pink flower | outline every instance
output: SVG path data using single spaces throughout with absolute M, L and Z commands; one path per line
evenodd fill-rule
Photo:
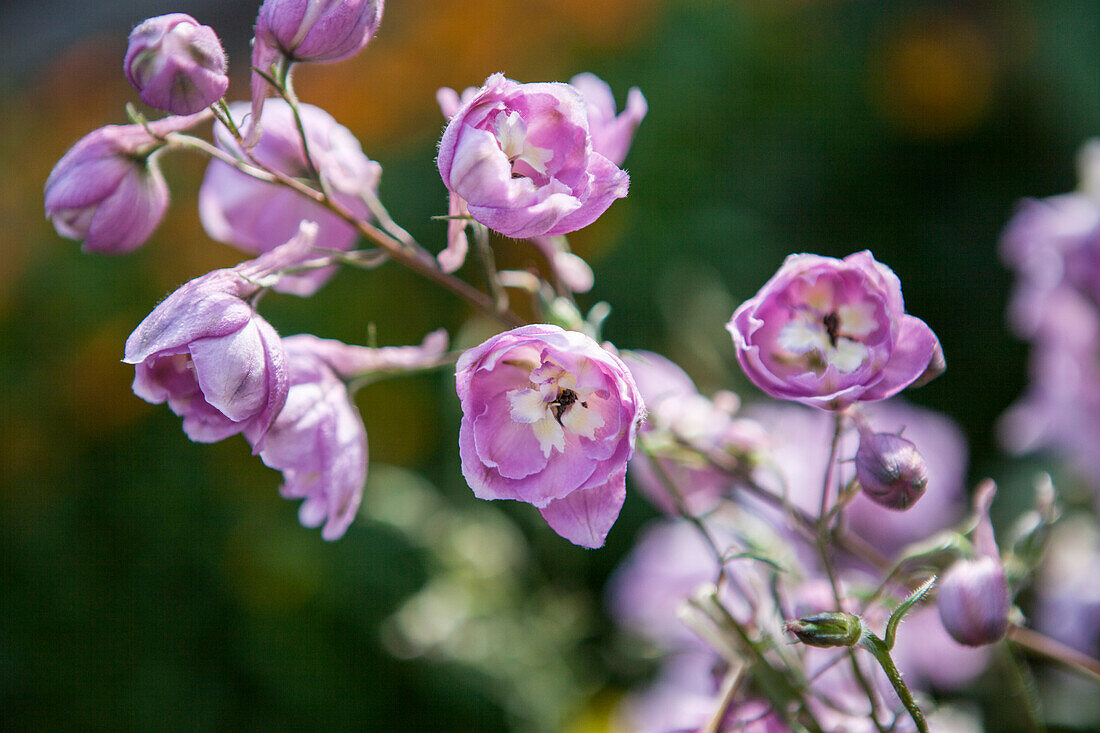
M 358 234 L 353 226 L 324 207 L 281 185 L 259 181 L 218 160 L 211 160 L 199 191 L 199 213 L 204 228 L 212 238 L 251 253 L 265 252 L 293 236 L 302 220 L 318 223 L 317 247 L 347 251 L 357 242 Z M 358 217 L 369 218 L 369 208 L 363 199 L 364 192 L 374 195 L 381 177 L 381 166 L 366 157 L 354 136 L 322 109 L 301 103 L 300 110 L 312 159 L 328 191 L 332 192 L 334 198 Z M 251 154 L 265 166 L 293 177 L 305 177 L 310 174 L 302 143 L 289 105 L 281 99 L 266 101 L 265 127 Z M 283 279 L 276 289 L 304 296 L 311 295 L 333 275 L 336 268 L 330 267 Z M 215 125 L 215 135 L 218 146 L 236 155 L 244 155 L 225 126 Z M 246 117 L 248 105 L 239 101 L 229 106 L 235 122 L 241 123 Z
M 629 89 L 625 110 L 616 116 L 615 100 L 609 85 L 594 74 L 586 72 L 574 76 L 569 83 L 580 92 L 586 104 L 593 150 L 607 158 L 616 165 L 622 165 L 632 142 L 635 132 L 647 113 L 648 106 L 644 96 L 636 86 Z
M 133 388 L 136 395 L 154 404 L 167 402 L 172 411 L 183 418 L 184 432 L 195 442 L 215 442 L 243 431 L 258 452 L 264 437 L 288 397 L 288 375 L 283 345 L 274 329 L 245 300 L 276 279 L 280 270 L 300 264 L 313 255 L 310 247 L 317 227 L 304 222 L 299 236 L 262 257 L 228 269 L 216 270 L 189 282 L 164 299 L 127 339 L 124 362 L 137 366 Z
M 618 198 L 626 196 L 629 176 L 604 156 L 593 150 L 585 101 L 574 87 L 559 83 L 518 84 L 497 73 L 451 117 L 440 143 L 437 165 L 446 187 L 466 202 L 471 217 L 492 229 L 510 237 L 524 238 L 573 232 L 593 222 Z
M 534 504 L 557 533 L 576 544 L 588 547 L 601 546 L 625 499 L 625 473 L 645 407 L 633 379 L 621 360 L 582 334 L 547 325 L 530 325 L 502 333 L 461 355 L 456 367 L 456 386 L 463 413 L 459 439 L 463 474 L 477 497 L 484 499 L 513 499 Z
M 196 113 L 221 99 L 228 88 L 227 63 L 226 54 L 214 30 L 184 13 L 174 13 L 148 19 L 133 29 L 130 35 L 124 62 L 124 69 L 127 79 L 139 92 L 143 102 L 156 108 L 183 115 Z
M 264 97 L 270 86 L 256 70 L 270 76 L 274 66 L 291 61 L 332 62 L 345 59 L 359 52 L 371 39 L 380 25 L 384 4 L 383 0 L 265 0 L 259 10 L 255 28 L 251 65 L 253 69 L 251 87 L 252 110 L 255 121 L 253 131 L 258 132 Z M 255 144 L 255 137 L 250 136 L 249 145 Z
M 171 117 L 149 123 L 149 130 L 140 125 L 106 126 L 93 131 L 76 143 L 54 167 L 45 185 L 45 213 L 62 237 L 83 241 L 83 250 L 114 254 L 126 253 L 144 244 L 163 218 L 169 199 L 169 190 L 153 154 L 165 144 L 156 137 L 187 128 L 205 119 L 209 112 L 185 117 Z
M 366 431 L 345 382 L 373 372 L 404 371 L 436 364 L 448 345 L 445 331 L 435 331 L 419 346 L 372 348 L 354 346 L 305 334 L 283 339 L 289 374 L 289 390 L 285 405 L 265 436 L 260 455 L 265 464 L 283 472 L 284 480 L 281 492 L 285 498 L 304 499 L 299 512 L 300 522 L 309 528 L 323 525 L 322 538 L 332 541 L 341 538 L 356 516 L 367 474 L 368 456 Z
M 927 381 L 942 369 L 942 353 L 937 337 L 923 321 L 905 313 L 900 284 L 892 270 L 876 261 L 868 250 L 840 260 L 808 254 L 789 255 L 780 269 L 753 298 L 740 305 L 727 326 L 734 340 L 739 362 L 749 378 L 761 389 L 776 398 L 792 400 L 823 409 L 841 409 L 855 402 L 880 400 L 892 396 L 918 380 Z

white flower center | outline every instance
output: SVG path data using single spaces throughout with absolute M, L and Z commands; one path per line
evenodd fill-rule
M 778 338 L 778 345 L 789 354 L 802 356 L 808 361 L 820 361 L 823 367 L 833 366 L 841 373 L 848 374 L 858 369 L 869 356 L 869 349 L 860 341 L 876 329 L 874 305 L 869 303 L 846 304 L 834 307 L 831 297 L 819 297 L 820 293 L 811 293 L 802 307 L 795 311 L 793 318 L 781 329 Z
M 604 426 L 604 420 L 589 402 L 594 390 L 579 387 L 575 376 L 553 362 L 547 362 L 530 373 L 530 387 L 508 391 L 507 395 L 510 406 L 510 416 L 515 423 L 530 424 L 544 456 L 548 457 L 553 449 L 564 453 L 566 430 L 589 439 L 594 439 L 596 430 Z
M 542 175 L 546 175 L 546 164 L 553 154 L 552 150 L 538 147 L 530 143 L 527 138 L 527 124 L 517 111 L 498 115 L 495 122 L 495 136 L 502 150 L 514 166 L 516 162 L 523 161 L 536 172 Z

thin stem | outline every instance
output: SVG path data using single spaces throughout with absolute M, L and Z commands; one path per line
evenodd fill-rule
M 819 520 L 822 525 L 822 530 L 827 525 L 829 517 L 828 512 L 828 504 L 830 489 L 835 480 L 835 474 L 841 434 L 844 426 L 844 412 L 836 412 L 834 420 L 834 428 L 828 462 L 826 466 L 821 498 L 821 505 L 819 515 Z
M 882 668 L 898 696 L 910 714 L 920 733 L 929 733 L 928 725 L 921 711 L 893 661 L 883 641 L 868 631 L 863 636 L 861 643 L 875 658 Z
M 726 456 L 713 454 L 678 438 L 678 445 L 697 454 L 709 464 L 737 482 L 738 487 L 771 505 L 786 512 L 806 539 L 813 542 L 817 535 L 817 522 L 810 514 L 791 504 L 782 497 L 755 481 L 744 472 L 729 463 Z M 836 546 L 878 570 L 887 571 L 893 567 L 893 562 L 865 540 L 853 535 L 834 535 L 833 539 Z
M 772 666 L 768 661 L 758 643 L 751 638 L 743 625 L 738 622 L 719 601 L 716 595 L 713 594 L 707 598 L 709 607 L 717 617 L 713 619 L 720 624 L 727 632 L 731 631 L 742 643 L 754 663 L 754 674 L 762 689 L 772 704 L 773 708 L 788 725 L 793 721 L 787 703 L 792 700 L 798 702 L 800 711 L 805 719 L 800 722 L 815 733 L 823 733 L 821 726 L 809 708 L 802 691 L 788 680 L 787 676 Z
M 291 79 L 292 64 L 287 60 L 280 68 L 281 73 L 278 78 L 279 84 L 275 85 L 281 97 L 285 100 L 292 111 L 295 122 L 303 147 L 304 156 L 311 176 L 319 185 L 324 186 L 319 170 L 314 161 L 310 151 L 306 132 L 300 112 L 299 102 L 294 92 Z
M 1010 624 L 1007 633 L 1008 640 L 1031 654 L 1045 658 L 1095 682 L 1100 683 L 1100 662 L 1054 639 L 1016 624 Z
M 685 498 L 679 488 L 646 441 L 643 436 L 642 448 L 645 455 L 658 478 L 672 499 L 678 515 L 695 527 L 718 563 L 718 578 L 715 580 L 720 582 L 725 575 L 725 555 L 701 519 L 688 510 Z
M 442 355 L 432 363 L 420 365 L 414 368 L 392 369 L 376 369 L 345 381 L 349 392 L 354 395 L 358 390 L 382 380 L 397 376 L 407 376 L 431 372 L 453 365 L 463 352 L 454 351 Z
M 834 514 L 829 511 L 828 499 L 830 488 L 834 482 L 841 435 L 844 427 L 844 412 L 836 412 L 834 420 L 834 429 L 822 489 L 822 496 L 817 528 L 816 545 L 833 594 L 837 612 L 843 611 L 842 593 L 828 550 L 830 535 L 828 528 Z M 879 721 L 879 700 L 872 687 L 860 668 L 854 651 L 849 648 L 848 653 L 850 665 L 855 679 L 867 698 L 870 706 L 869 718 L 880 733 L 887 731 Z M 838 496 L 838 506 L 842 497 Z
M 501 284 L 496 268 L 494 255 L 489 240 L 490 236 L 488 228 L 479 223 L 474 223 L 475 245 L 479 261 L 487 282 L 487 287 L 498 312 L 508 311 L 509 303 L 507 292 Z
M 258 168 L 225 152 L 201 139 L 176 133 L 171 133 L 164 138 L 170 143 L 191 148 L 220 161 L 258 180 L 282 185 L 323 206 L 356 228 L 360 235 L 387 252 L 396 261 L 434 282 L 511 327 L 523 325 L 526 321 L 512 311 L 499 309 L 493 299 L 464 281 L 441 271 L 433 257 L 411 252 L 389 234 L 360 219 L 338 202 L 304 183 L 281 172 Z
M 731 668 L 724 679 L 718 706 L 707 723 L 703 728 L 701 733 L 721 733 L 723 721 L 727 713 L 742 679 L 747 665 L 742 664 L 736 667 Z

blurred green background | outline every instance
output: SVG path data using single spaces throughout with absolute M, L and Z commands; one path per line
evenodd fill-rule
M 125 122 L 124 103 L 138 100 L 120 72 L 127 33 L 146 16 L 185 11 L 218 30 L 230 53 L 231 99 L 247 95 L 247 50 L 257 2 L 47 2 L 0 5 L 0 390 L 0 726 L 9 729 L 159 729 L 600 730 L 617 692 L 644 671 L 626 660 L 599 605 L 602 583 L 652 510 L 632 494 L 605 550 L 584 552 L 552 534 L 530 507 L 476 503 L 457 470 L 457 403 L 446 373 L 369 386 L 357 399 L 370 436 L 372 469 L 362 520 L 333 545 L 297 525 L 296 504 L 278 498 L 279 479 L 236 438 L 209 447 L 188 442 L 171 412 L 131 395 L 132 369 L 119 362 L 125 337 L 161 298 L 186 280 L 245 257 L 205 237 L 195 212 L 203 161 L 179 153 L 163 161 L 174 199 L 167 219 L 144 249 L 119 259 L 87 254 L 57 236 L 42 215 L 41 189 L 52 166 L 79 137 L 103 124 Z M 972 444 L 971 476 L 1022 474 L 997 452 L 992 423 L 1025 386 L 1025 349 L 1003 326 L 1010 277 L 996 259 L 997 236 L 1019 197 L 1052 195 L 1075 186 L 1074 151 L 1100 128 L 1100 3 L 1068 0 L 849 1 L 837 0 L 389 0 L 380 33 L 364 53 L 344 63 L 299 69 L 295 84 L 302 99 L 328 108 L 384 167 L 381 196 L 397 220 L 431 248 L 441 247 L 446 198 L 432 159 L 442 123 L 433 98 L 437 86 L 475 86 L 495 70 L 521 81 L 564 80 L 586 69 L 610 82 L 621 104 L 630 85 L 641 87 L 651 107 L 627 159 L 632 194 L 570 243 L 596 271 L 596 288 L 581 304 L 607 300 L 614 307 L 604 335 L 621 347 L 658 349 L 684 365 L 705 392 L 721 387 L 755 395 L 738 371 L 723 323 L 795 251 L 841 256 L 866 247 L 900 275 L 908 307 L 941 335 L 948 373 L 911 397 L 959 420 Z M 271 294 L 262 312 L 284 334 L 306 331 L 363 344 L 373 327 L 380 344 L 413 343 L 440 324 L 456 333 L 470 314 L 448 296 L 391 265 L 374 272 L 345 271 L 309 302 Z M 500 241 L 503 266 L 524 267 L 537 259 L 524 243 Z

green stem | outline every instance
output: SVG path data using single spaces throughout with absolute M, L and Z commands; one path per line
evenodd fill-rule
M 309 148 L 308 138 L 300 112 L 299 101 L 294 92 L 291 77 L 292 64 L 288 60 L 280 68 L 280 73 L 276 79 L 278 83 L 275 88 L 291 109 L 300 138 L 302 142 L 304 155 L 311 177 L 324 187 L 318 168 L 315 164 Z
M 1024 711 L 1028 730 L 1034 733 L 1043 733 L 1046 729 L 1041 710 L 1041 706 L 1033 678 L 1023 660 L 1019 658 L 1008 644 L 996 644 L 999 659 L 1015 695 L 1019 700 Z
M 509 303 L 507 292 L 501 284 L 496 268 L 495 259 L 490 243 L 490 236 L 488 228 L 478 222 L 473 224 L 476 252 L 487 283 L 487 288 L 498 312 L 508 311 Z
M 861 639 L 860 644 L 872 654 L 883 670 L 901 701 L 908 711 L 920 733 L 929 733 L 928 725 L 920 709 L 892 659 L 885 643 L 868 630 Z

